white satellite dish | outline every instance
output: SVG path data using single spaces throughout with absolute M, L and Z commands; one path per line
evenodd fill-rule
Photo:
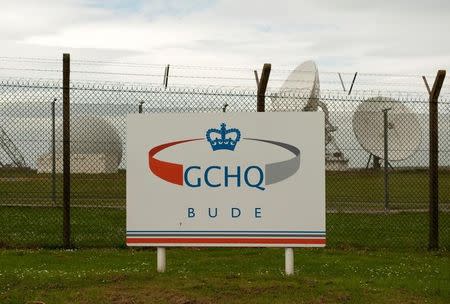
M 416 113 L 401 103 L 394 99 L 382 97 L 376 97 L 370 98 L 359 104 L 353 116 L 352 123 L 355 135 L 360 145 L 370 154 L 383 159 L 384 155 L 384 118 L 383 109 L 390 109 L 388 112 L 388 148 L 389 152 L 388 161 L 398 161 L 406 159 L 415 153 L 421 141 L 421 127 Z
M 318 107 L 318 100 L 320 93 L 320 87 L 318 70 L 314 61 L 306 61 L 301 64 L 290 74 L 281 87 L 277 96 L 272 99 L 272 106 L 274 111 L 316 111 Z

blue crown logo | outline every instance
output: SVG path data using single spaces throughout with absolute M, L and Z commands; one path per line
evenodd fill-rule
M 235 148 L 241 137 L 241 133 L 239 129 L 234 128 L 226 129 L 226 125 L 227 124 L 223 123 L 219 126 L 222 128 L 218 129 L 210 128 L 206 133 L 206 138 L 211 145 L 213 151 L 222 150 L 227 150 L 234 151 Z

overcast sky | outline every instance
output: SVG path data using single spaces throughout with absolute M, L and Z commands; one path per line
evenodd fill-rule
M 60 58 L 62 52 L 71 52 L 72 58 L 128 61 L 148 63 L 218 66 L 258 66 L 267 61 L 275 66 L 292 67 L 307 59 L 315 59 L 322 70 L 400 73 L 434 73 L 439 68 L 447 69 L 450 65 L 450 1 L 397 0 L 335 0 L 323 1 L 315 0 L 273 1 L 191 0 L 187 1 L 159 0 L 140 1 L 58 0 L 19 1 L 1 0 L 0 21 L 1 56 L 45 57 Z

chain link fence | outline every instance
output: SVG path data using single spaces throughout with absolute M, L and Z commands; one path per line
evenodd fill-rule
M 266 111 L 324 111 L 326 118 L 326 167 L 327 241 L 329 247 L 384 248 L 399 249 L 423 249 L 428 247 L 429 219 L 429 181 L 428 174 L 429 152 L 429 113 L 428 95 L 356 91 L 349 95 L 339 92 L 321 92 L 320 96 L 306 95 L 302 92 L 278 93 L 266 92 Z M 165 88 L 101 83 L 72 83 L 70 92 L 71 104 L 71 217 L 72 242 L 75 247 L 125 247 L 126 163 L 126 115 L 131 113 L 202 112 L 237 112 L 256 111 L 256 92 L 235 89 L 199 88 Z M 0 246 L 23 247 L 35 246 L 58 247 L 63 246 L 62 157 L 62 83 L 49 81 L 22 81 L 8 80 L 0 83 Z M 442 97 L 439 103 L 439 208 L 440 248 L 450 249 L 450 119 L 450 102 Z M 387 133 L 388 169 L 384 170 L 384 139 Z M 388 116 L 385 124 L 384 110 Z

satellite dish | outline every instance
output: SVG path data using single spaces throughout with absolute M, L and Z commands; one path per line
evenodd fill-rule
M 314 61 L 306 61 L 301 64 L 290 74 L 281 87 L 277 96 L 272 99 L 273 111 L 316 111 L 318 107 L 318 101 L 320 90 L 319 76 L 317 67 Z
M 417 114 L 401 103 L 394 99 L 382 97 L 370 98 L 359 104 L 353 116 L 352 123 L 355 135 L 360 145 L 369 153 L 379 158 L 383 159 L 384 155 L 384 117 L 383 110 L 391 108 L 388 112 L 388 143 L 389 155 L 388 157 L 390 161 L 398 161 L 406 159 L 415 153 L 421 141 L 421 128 Z

